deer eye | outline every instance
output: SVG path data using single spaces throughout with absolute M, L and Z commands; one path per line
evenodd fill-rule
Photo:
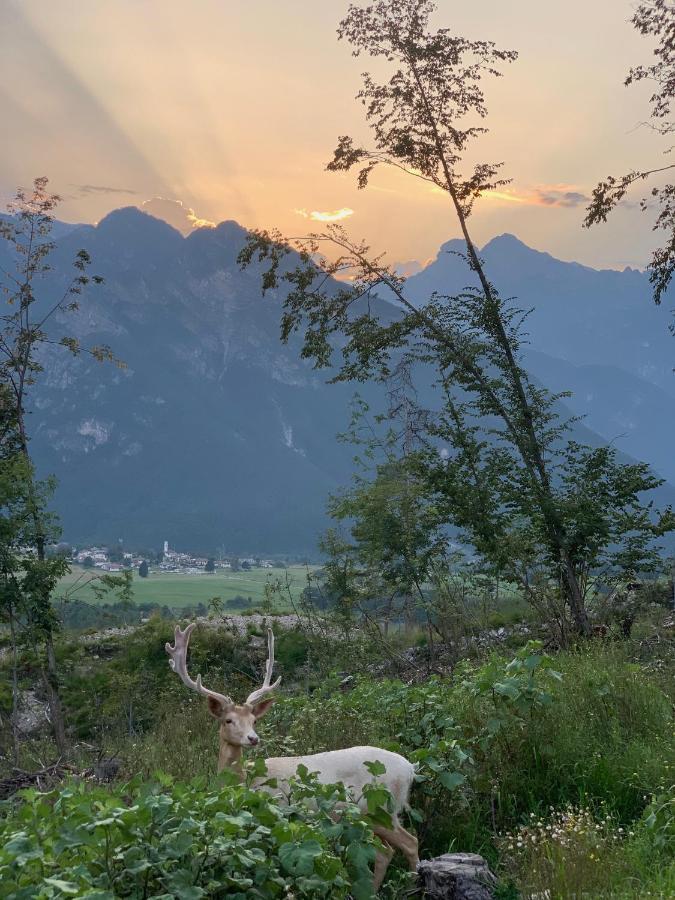
M 226 724 L 232 724 L 233 720 L 230 718 L 228 718 L 225 720 Z

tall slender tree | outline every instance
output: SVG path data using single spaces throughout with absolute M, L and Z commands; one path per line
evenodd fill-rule
M 28 423 L 28 400 L 43 370 L 42 347 L 55 344 L 74 355 L 85 352 L 100 360 L 113 360 L 112 352 L 107 346 L 82 347 L 76 338 L 55 332 L 60 315 L 78 310 L 81 294 L 87 285 L 102 282 L 101 278 L 86 274 L 91 260 L 84 249 L 75 254 L 72 273 L 54 298 L 47 290 L 36 291 L 49 269 L 49 258 L 56 246 L 51 239 L 54 210 L 60 198 L 47 190 L 47 178 L 37 178 L 31 191 L 20 190 L 8 209 L 9 215 L 0 219 L 0 237 L 5 240 L 13 268 L 0 267 L 0 291 L 4 302 L 0 317 L 0 443 L 5 471 L 14 469 L 22 474 L 8 508 L 20 517 L 21 529 L 6 529 L 3 557 L 4 610 L 16 623 L 18 609 L 25 630 L 34 644 L 44 647 L 44 661 L 41 670 L 49 707 L 49 715 L 58 751 L 62 754 L 66 751 L 65 725 L 60 697 L 54 638 L 58 623 L 51 601 L 51 595 L 58 580 L 69 565 L 63 557 L 47 558 L 46 548 L 57 532 L 55 520 L 48 512 L 49 483 L 37 480 L 31 456 Z
M 469 40 L 429 25 L 436 5 L 430 0 L 379 0 L 363 8 L 351 5 L 337 32 L 352 45 L 354 56 L 364 54 L 389 65 L 390 75 L 380 80 L 366 72 L 359 95 L 374 139 L 370 148 L 343 135 L 327 168 L 338 173 L 358 169 L 358 187 L 365 188 L 377 166 L 391 166 L 444 192 L 464 240 L 464 257 L 474 285 L 457 294 L 432 293 L 424 303 L 413 302 L 406 292 L 405 279 L 339 226 L 290 242 L 278 233 L 253 232 L 240 258 L 243 265 L 264 260 L 263 291 L 287 284 L 281 330 L 285 341 L 295 330 L 304 333 L 302 355 L 320 366 L 339 365 L 334 380 L 387 379 L 400 360 L 434 367 L 441 407 L 429 420 L 426 466 L 429 487 L 442 502 L 447 524 L 458 526 L 475 548 L 501 572 L 506 567 L 529 590 L 533 566 L 545 564 L 579 635 L 589 634 L 590 624 L 586 602 L 587 528 L 605 548 L 609 542 L 607 516 L 637 500 L 637 492 L 659 484 L 643 466 L 622 479 L 633 488 L 601 516 L 594 506 L 595 524 L 574 514 L 583 485 L 579 477 L 562 477 L 576 454 L 581 467 L 601 463 L 592 450 L 570 443 L 556 405 L 558 398 L 534 384 L 520 362 L 523 311 L 502 297 L 488 275 L 468 227 L 472 209 L 481 195 L 505 183 L 499 176 L 501 164 L 484 162 L 466 168 L 466 152 L 485 131 L 486 107 L 482 84 L 517 56 L 484 40 Z M 668 513 L 653 523 L 641 514 L 625 520 L 624 538 L 636 526 L 652 537 L 671 527 Z M 623 471 L 611 454 L 603 459 L 606 477 L 619 481 Z M 378 297 L 394 297 L 399 314 Z M 441 446 L 452 448 L 447 456 L 439 456 Z M 337 286 L 330 276 L 341 276 L 343 284 Z

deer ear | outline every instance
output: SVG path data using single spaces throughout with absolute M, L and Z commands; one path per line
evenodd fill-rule
M 211 715 L 216 718 L 219 719 L 227 707 L 222 703 L 222 701 L 215 697 L 209 696 L 207 699 L 208 708 Z
M 255 706 L 253 708 L 253 713 L 256 719 L 261 717 L 270 709 L 274 702 L 274 697 L 270 697 L 260 702 Z

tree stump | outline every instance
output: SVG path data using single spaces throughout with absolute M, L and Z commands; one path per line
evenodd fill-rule
M 498 881 L 489 868 L 485 860 L 480 855 L 468 853 L 452 853 L 428 860 L 424 860 L 419 863 L 417 869 L 424 895 L 431 900 L 493 900 L 494 895 L 493 890 Z

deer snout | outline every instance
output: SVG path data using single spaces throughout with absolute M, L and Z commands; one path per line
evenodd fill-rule
M 248 735 L 248 741 L 250 745 L 255 746 L 259 743 L 259 739 L 257 735 L 254 733 L 252 733 Z

